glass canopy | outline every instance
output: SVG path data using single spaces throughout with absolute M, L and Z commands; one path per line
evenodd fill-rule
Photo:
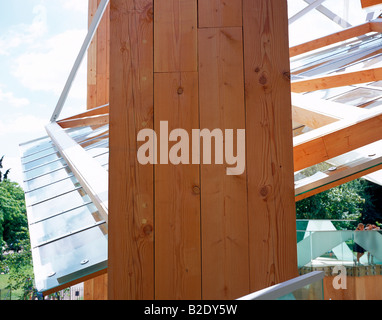
M 85 278 L 103 270 L 107 269 L 107 246 L 108 230 L 107 223 L 71 169 L 50 137 L 43 138 L 22 144 L 20 147 L 22 155 L 21 159 L 24 177 L 24 185 L 36 286 L 40 292 L 52 292 L 59 288 L 80 282 Z M 96 128 L 86 127 L 64 130 L 72 139 L 82 146 L 89 156 L 97 160 L 101 166 L 108 167 L 108 125 Z

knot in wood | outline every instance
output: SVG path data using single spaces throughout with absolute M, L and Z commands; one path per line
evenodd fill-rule
M 193 186 L 193 188 L 192 189 L 194 194 L 200 194 L 201 192 L 200 187 L 198 186 Z

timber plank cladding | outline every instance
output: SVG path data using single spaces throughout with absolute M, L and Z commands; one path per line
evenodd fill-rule
M 108 299 L 233 299 L 297 276 L 297 266 L 291 101 L 290 92 L 287 0 L 110 0 L 110 21 L 105 27 L 110 33 L 110 56 L 106 55 L 109 71 L 97 64 L 106 78 L 110 77 L 108 90 L 101 85 L 97 92 L 110 94 L 109 226 Z M 241 175 L 226 175 L 227 164 L 153 164 L 141 165 L 137 159 L 137 152 L 143 143 L 136 140 L 141 129 L 151 129 L 158 134 L 158 147 L 167 137 L 159 136 L 159 129 L 162 121 L 168 121 L 168 131 L 183 128 L 191 136 L 192 129 L 246 129 L 245 170 Z M 167 141 L 169 149 L 177 142 Z M 212 159 L 217 156 L 212 147 Z

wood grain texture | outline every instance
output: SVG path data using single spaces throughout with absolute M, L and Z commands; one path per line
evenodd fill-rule
M 362 8 L 365 8 L 377 5 L 382 4 L 382 1 L 380 0 L 361 0 L 361 4 Z
M 353 150 L 382 139 L 382 132 L 381 128 L 382 122 L 382 116 L 377 114 L 374 116 L 368 114 L 366 118 L 358 120 L 347 119 L 336 122 L 314 130 L 303 135 L 294 138 L 294 170 L 297 171 L 322 162 Z
M 371 26 L 369 22 L 364 23 L 358 26 L 348 28 L 342 31 L 336 32 L 327 36 L 322 37 L 290 48 L 290 56 L 293 57 L 298 55 L 304 53 L 317 49 L 345 40 L 363 35 L 371 31 Z
M 201 299 L 201 266 L 200 221 L 200 192 L 199 165 L 186 164 L 174 165 L 170 163 L 156 165 L 155 172 L 155 298 L 160 300 Z M 158 134 L 161 121 L 168 121 L 169 134 L 172 130 L 180 128 L 186 130 L 191 138 L 191 130 L 199 128 L 198 117 L 198 74 L 193 72 L 188 73 L 163 73 L 155 74 L 155 127 Z M 176 142 L 171 142 L 169 146 L 170 150 Z
M 199 28 L 218 27 L 242 27 L 242 0 L 209 0 L 207 1 L 198 1 L 198 10 Z
M 202 216 L 202 247 L 203 299 L 234 299 L 249 293 L 248 226 L 246 172 L 239 176 L 226 176 L 226 165 L 213 164 L 201 164 L 202 200 L 201 204 Z M 212 130 L 216 128 L 233 129 L 236 143 L 236 129 L 245 129 L 245 120 L 242 27 L 235 28 L 208 28 L 199 30 L 199 75 L 200 97 L 200 127 Z M 237 146 L 235 142 L 234 149 L 236 154 Z M 213 160 L 216 154 L 213 149 Z
M 296 227 L 295 220 L 294 185 L 293 171 L 292 130 L 289 68 L 287 2 L 284 0 L 270 1 L 263 0 L 259 1 L 243 0 L 244 53 L 246 104 L 248 200 L 250 255 L 250 278 L 251 291 L 255 291 L 292 278 L 297 277 Z
M 140 165 L 137 160 L 137 135 L 140 130 L 146 128 L 153 128 L 153 25 L 152 14 L 153 2 L 149 0 L 111 0 L 110 27 L 111 38 L 110 45 L 110 111 L 109 207 L 109 248 L 108 273 L 109 299 L 118 300 L 154 299 L 154 282 L 153 207 L 153 167 L 149 165 L 145 166 Z
M 154 72 L 160 72 L 197 71 L 197 0 L 156 0 L 154 3 L 154 44 L 155 48 L 154 65 Z
M 310 78 L 306 80 L 299 80 L 292 82 L 291 87 L 292 92 L 300 93 L 326 89 L 363 83 L 378 81 L 382 79 L 382 68 L 367 68 L 369 69 L 358 70 L 360 71 L 345 72 Z

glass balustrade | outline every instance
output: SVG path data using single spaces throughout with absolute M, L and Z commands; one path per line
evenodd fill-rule
M 304 226 L 300 221 L 297 226 L 297 243 L 298 267 L 321 267 L 341 265 L 345 266 L 378 265 L 382 265 L 382 230 L 366 230 L 362 231 L 346 230 L 336 230 L 333 224 L 329 220 L 326 224 L 332 227 L 323 228 L 318 226 L 318 222 L 310 221 Z M 357 251 L 362 251 L 358 255 Z

